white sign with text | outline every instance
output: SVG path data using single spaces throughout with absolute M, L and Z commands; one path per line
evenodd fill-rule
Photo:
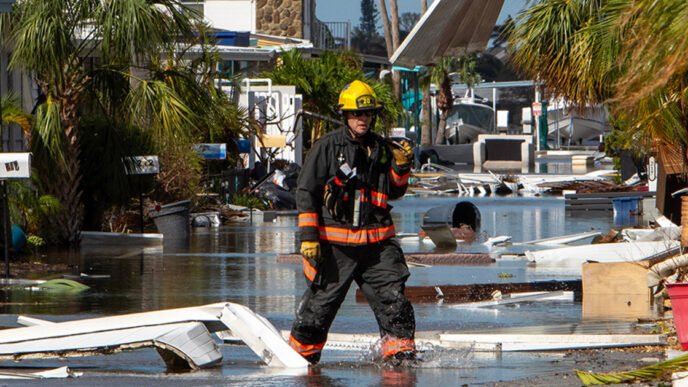
M 31 172 L 31 153 L 0 153 L 0 179 L 23 179 L 30 178 Z

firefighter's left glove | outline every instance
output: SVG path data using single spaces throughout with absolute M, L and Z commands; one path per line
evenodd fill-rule
M 320 257 L 321 253 L 320 248 L 320 243 L 317 241 L 302 241 L 301 244 L 300 252 L 303 257 L 307 259 L 317 261 Z
M 414 155 L 412 146 L 410 142 L 402 139 L 399 143 L 400 147 L 394 146 L 392 148 L 392 152 L 397 166 L 405 167 L 409 165 L 413 159 Z
M 340 189 L 331 184 L 326 184 L 323 195 L 323 201 L 326 208 L 333 219 L 337 220 L 341 220 L 344 216 L 344 207 L 341 198 L 339 197 Z

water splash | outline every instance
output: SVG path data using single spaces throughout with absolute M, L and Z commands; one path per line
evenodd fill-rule
M 475 346 L 473 345 L 461 348 L 451 348 L 439 347 L 428 341 L 416 340 L 417 356 L 417 361 L 403 361 L 400 368 L 447 369 L 455 369 L 472 368 L 474 365 L 473 361 L 475 356 Z M 367 349 L 360 354 L 358 361 L 364 364 L 371 364 L 381 368 L 387 368 L 392 367 L 385 360 L 382 355 L 382 343 L 385 339 L 381 338 L 369 345 Z

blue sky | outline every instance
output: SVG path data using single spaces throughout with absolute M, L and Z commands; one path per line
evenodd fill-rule
M 358 26 L 360 19 L 360 0 L 316 0 L 316 15 L 322 22 L 341 22 L 350 21 L 353 27 Z M 505 0 L 498 22 L 499 23 L 509 15 L 515 16 L 520 9 L 524 7 L 526 0 Z M 401 14 L 405 12 L 420 12 L 421 0 L 398 0 L 399 12 Z M 374 1 L 379 11 L 379 0 Z M 433 0 L 428 0 L 429 6 Z M 483 1 L 481 0 L 472 0 L 475 1 Z

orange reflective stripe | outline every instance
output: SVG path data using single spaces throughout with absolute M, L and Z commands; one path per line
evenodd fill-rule
M 335 242 L 351 244 L 360 244 L 375 243 L 395 236 L 395 230 L 393 224 L 392 226 L 369 229 L 352 230 L 346 228 L 328 227 L 330 226 L 319 227 L 320 233 L 320 239 Z
M 390 169 L 392 178 L 391 180 L 394 185 L 399 186 L 407 185 L 410 174 L 410 171 L 403 175 L 399 175 L 392 169 Z
M 317 271 L 309 262 L 306 258 L 302 258 L 302 262 L 304 274 L 308 280 L 313 281 L 314 281 Z
M 375 205 L 379 207 L 386 208 L 387 206 L 387 202 L 388 196 L 385 194 L 380 192 L 372 191 L 371 192 L 371 202 Z
M 383 339 L 382 348 L 382 353 L 383 357 L 388 357 L 393 355 L 399 352 L 410 351 L 415 351 L 415 341 L 412 339 L 396 338 L 388 337 Z
M 298 227 L 317 227 L 318 225 L 318 217 L 317 213 L 301 213 L 298 217 Z
M 303 344 L 290 335 L 289 340 L 289 345 L 298 352 L 301 356 L 308 356 L 312 354 L 317 353 L 321 351 L 325 344 L 326 343 L 312 344 Z

